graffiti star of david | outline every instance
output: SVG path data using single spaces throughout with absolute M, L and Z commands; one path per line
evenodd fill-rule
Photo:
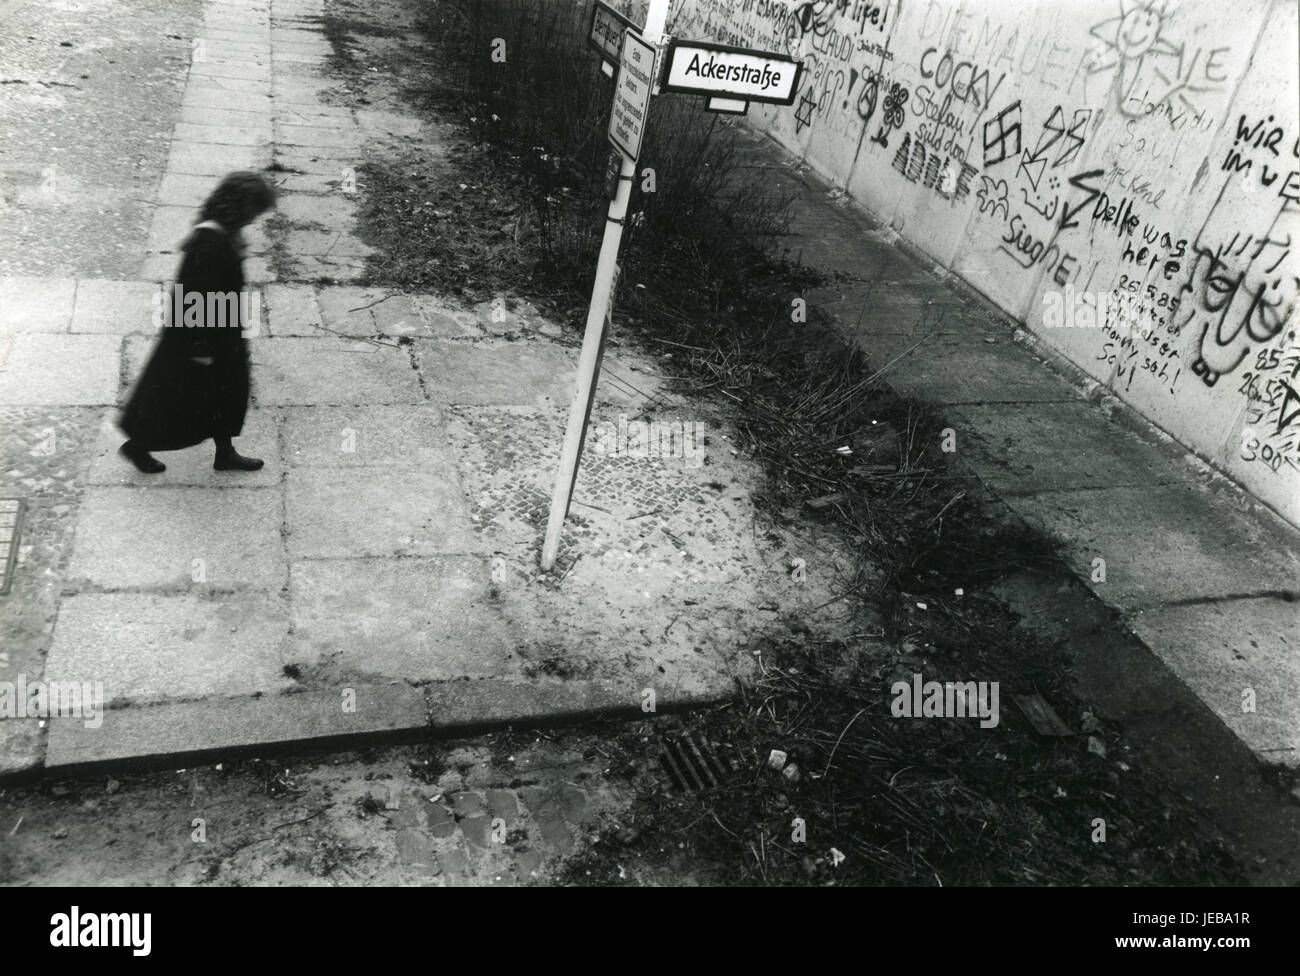
M 795 114 L 796 124 L 796 133 L 800 132 L 803 128 L 811 125 L 811 115 L 816 103 L 806 91 L 799 104 Z

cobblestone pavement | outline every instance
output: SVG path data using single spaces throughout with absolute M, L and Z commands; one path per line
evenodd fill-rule
M 627 883 L 663 884 L 661 871 L 633 867 L 642 846 L 633 840 L 625 847 L 614 838 L 630 831 L 627 809 L 637 791 L 659 788 L 645 770 L 610 770 L 607 736 L 579 732 L 562 735 L 501 733 L 459 742 L 336 755 L 331 758 L 241 762 L 147 774 L 44 781 L 38 786 L 0 788 L 0 884 L 103 885 L 516 885 L 554 882 L 567 854 L 609 846 L 608 857 L 627 862 Z M 690 883 L 689 871 L 681 870 L 670 883 Z M 608 827 L 612 839 L 596 841 L 599 830 Z

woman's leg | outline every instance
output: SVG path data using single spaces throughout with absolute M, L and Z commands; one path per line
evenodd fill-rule
M 166 470 L 166 466 L 129 438 L 118 450 L 121 455 L 132 462 L 135 467 L 142 473 L 151 474 L 160 473 Z
M 227 436 L 214 436 L 216 447 L 216 456 L 214 460 L 214 469 L 219 470 L 254 471 L 262 468 L 264 464 L 263 460 L 240 455 L 235 449 L 231 438 Z

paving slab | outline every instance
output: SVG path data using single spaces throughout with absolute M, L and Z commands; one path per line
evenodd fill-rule
M 344 176 L 336 173 L 327 175 L 290 172 L 277 172 L 277 185 L 282 192 L 309 195 L 325 195 L 331 193 L 342 192 Z
M 512 650 L 518 641 L 490 595 L 490 564 L 486 557 L 447 556 L 419 559 L 341 559 L 298 561 L 291 566 L 290 589 L 294 620 L 291 660 L 312 676 L 304 682 L 394 678 L 413 681 L 520 676 L 522 663 Z
M 393 300 L 387 297 L 393 293 L 388 289 L 351 286 L 334 286 L 320 289 L 317 298 L 323 325 L 336 332 L 354 336 L 368 336 L 376 334 L 377 329 L 372 309 L 375 304 Z
M 158 206 L 153 213 L 149 235 L 146 245 L 148 250 L 156 252 L 180 253 L 180 243 L 191 233 L 195 216 L 195 208 L 191 206 Z
M 219 45 L 212 43 L 209 39 L 205 39 L 205 57 L 201 60 L 193 60 L 190 69 L 191 84 L 203 78 L 222 78 L 255 80 L 268 86 L 271 78 L 270 62 L 266 60 L 258 60 L 252 57 L 236 59 L 229 57 L 224 53 L 223 48 L 236 48 L 230 45 Z
M 173 137 L 179 141 L 254 147 L 272 141 L 272 125 L 268 119 L 260 124 L 239 126 L 206 124 L 183 122 L 177 124 L 173 131 Z
M 316 287 L 308 284 L 277 283 L 266 286 L 265 295 L 269 334 L 276 337 L 323 337 L 323 332 L 319 327 L 323 322 Z
M 1013 343 L 1005 335 L 992 343 L 983 342 L 983 336 L 966 334 L 938 334 L 925 338 L 891 334 L 863 336 L 860 343 L 876 370 L 901 357 L 886 373 L 887 382 L 899 392 L 941 404 L 993 403 L 1008 402 L 1030 403 L 1079 400 L 1083 394 L 1019 344 Z
M 359 126 L 367 133 L 383 132 L 400 137 L 418 137 L 426 129 L 423 120 L 415 116 L 378 110 L 357 109 L 355 113 Z
M 250 169 L 260 169 L 270 162 L 269 150 L 248 146 L 233 146 L 193 141 L 178 141 L 173 142 L 165 172 L 220 177 L 233 170 Z M 222 99 L 229 101 L 230 95 L 221 95 Z
M 1016 498 L 1012 507 L 1029 523 L 1066 542 L 1065 557 L 1086 584 L 1106 603 L 1129 612 L 1190 600 L 1253 595 L 1295 589 L 1300 578 L 1300 554 L 1264 530 L 1260 523 L 1219 505 L 1197 485 L 1149 487 L 1125 487 L 1045 492 Z M 1105 582 L 1092 581 L 1094 558 L 1105 559 Z
M 421 556 L 478 553 L 481 547 L 468 518 L 466 502 L 453 472 L 389 467 L 358 468 L 323 468 L 295 467 L 287 475 L 287 544 L 293 559 Z
M 283 280 L 294 281 L 304 281 L 341 284 L 363 280 L 369 276 L 366 257 L 333 254 L 325 255 L 309 255 L 302 254 L 289 256 L 290 271 L 278 276 Z
M 171 253 L 148 254 L 145 259 L 140 263 L 137 274 L 140 279 L 158 283 L 168 282 L 174 279 L 178 264 L 178 256 Z
M 299 260 L 310 257 L 361 258 L 377 253 L 376 250 L 342 229 L 324 231 L 289 230 L 285 237 L 285 245 L 289 253 Z
M 277 433 L 278 419 L 275 411 L 255 408 L 249 411 L 242 436 L 234 440 L 235 446 L 242 454 L 263 459 L 266 463 L 262 469 L 252 472 L 215 471 L 212 466 L 215 448 L 211 441 L 180 451 L 155 452 L 155 456 L 167 466 L 165 472 L 145 475 L 117 453 L 126 436 L 116 426 L 118 417 L 117 410 L 107 414 L 101 423 L 86 483 L 93 485 L 133 486 L 147 488 L 165 486 L 234 487 L 262 487 L 278 485 L 282 471 Z
M 188 206 L 193 214 L 215 187 L 216 181 L 210 177 L 173 173 L 163 175 L 158 192 L 158 202 L 163 205 Z
M 35 333 L 23 333 L 7 338 L 0 333 L 0 405 L 108 405 L 117 402 L 122 338 L 108 335 L 66 335 Z
M 283 672 L 289 634 L 289 610 L 279 595 L 242 593 L 237 596 L 162 595 L 146 593 L 85 593 L 67 597 L 63 601 L 45 671 L 45 680 L 102 683 L 104 702 L 113 706 L 279 692 L 295 685 Z
M 466 343 L 414 339 L 414 345 L 428 394 L 437 402 L 448 404 L 483 405 L 515 405 L 548 409 L 558 404 L 567 405 L 572 401 L 576 380 L 577 355 L 575 350 L 539 341 L 488 343 Z
M 1134 632 L 1184 681 L 1255 754 L 1267 761 L 1293 768 L 1300 767 L 1300 601 L 1271 598 L 1256 598 L 1157 608 L 1134 616 L 1130 623 Z
M 268 109 L 256 110 L 227 100 L 227 104 L 211 105 L 182 105 L 178 119 L 180 123 L 193 123 L 211 126 L 260 126 L 266 124 L 272 117 Z
M 281 493 L 273 488 L 229 488 L 213 492 L 189 487 L 91 487 L 86 491 L 78 517 L 76 540 L 68 572 L 69 578 L 105 589 L 160 587 L 203 590 L 258 587 L 279 589 L 288 578 L 281 537 Z
M 260 340 L 253 350 L 255 392 L 259 403 L 265 405 L 342 404 L 392 404 L 425 402 L 418 379 L 405 349 L 334 337 L 322 338 L 272 338 Z
M 308 174 L 323 175 L 336 178 L 342 178 L 347 174 L 355 174 L 361 160 L 360 155 L 332 152 L 326 153 L 313 151 L 302 147 L 286 147 L 277 145 L 274 155 L 276 162 L 288 170 Z
M 247 76 L 192 73 L 188 81 L 186 91 L 193 92 L 214 91 L 224 93 L 235 99 L 247 94 L 263 94 L 270 88 L 270 78 L 269 73 L 263 76 Z
M 441 682 L 416 688 L 404 682 L 378 685 L 361 684 L 349 689 L 355 708 L 344 710 L 342 689 L 169 704 L 107 710 L 100 729 L 87 730 L 79 720 L 53 719 L 49 724 L 45 767 L 62 775 L 76 775 L 132 763 L 142 766 L 192 766 L 205 761 L 323 748 L 426 739 L 429 733 L 463 735 L 492 728 L 574 723 L 610 714 L 640 715 L 641 691 L 646 685 L 644 676 L 631 676 L 627 681 L 532 681 L 484 680 Z M 725 700 L 733 691 L 729 685 L 679 693 L 672 686 L 656 685 L 659 712 L 702 706 Z
M 103 279 L 81 279 L 78 283 L 71 323 L 71 333 L 108 334 L 154 334 L 161 325 L 165 296 L 155 281 L 127 281 Z
M 972 464 L 986 483 L 1002 494 L 1022 494 L 1048 490 L 1149 485 L 1174 485 L 1184 483 L 1192 474 L 1192 468 L 1182 461 L 1183 454 L 1157 442 L 1156 437 L 1141 438 L 1105 416 L 1098 404 L 1085 401 L 1024 404 L 984 404 L 951 408 L 945 415 L 956 434 L 957 453 Z
M 299 125 L 280 123 L 276 127 L 277 142 L 291 146 L 325 147 L 343 150 L 349 153 L 358 151 L 366 140 L 360 129 L 353 127 L 343 127 L 336 125 Z
M 327 195 L 310 195 L 295 193 L 282 193 L 277 201 L 277 210 L 284 217 L 295 222 L 322 224 L 331 229 L 340 229 L 352 226 L 356 213 L 356 202 L 354 196 L 338 193 Z
M 67 331 L 72 314 L 76 284 L 73 278 L 0 277 L 0 336 L 29 332 L 55 333 Z
M 285 460 L 295 466 L 355 468 L 376 466 L 427 467 L 450 470 L 454 462 L 439 408 L 433 403 L 409 406 L 313 407 L 285 407 L 282 438 Z
M 29 775 L 40 769 L 45 748 L 46 734 L 41 720 L 36 718 L 9 718 L 0 723 L 0 776 L 13 777 Z
M 385 301 L 373 305 L 370 309 L 377 330 L 382 335 L 456 339 L 483 337 L 484 332 L 475 313 L 455 306 L 437 296 L 420 294 L 403 294 L 391 293 Z

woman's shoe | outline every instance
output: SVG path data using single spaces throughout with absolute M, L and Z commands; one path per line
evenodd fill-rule
M 151 474 L 161 473 L 166 470 L 166 466 L 147 452 L 129 440 L 119 448 L 119 454 L 130 461 L 140 473 Z
M 227 452 L 218 452 L 214 460 L 213 466 L 216 471 L 255 471 L 261 469 L 264 465 L 264 460 L 243 456 L 232 449 Z

